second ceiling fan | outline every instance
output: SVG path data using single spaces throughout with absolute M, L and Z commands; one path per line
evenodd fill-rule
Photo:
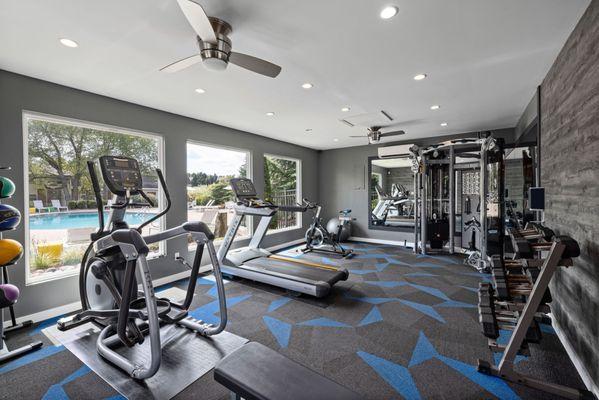
M 369 144 L 376 144 L 380 142 L 381 138 L 393 136 L 404 135 L 406 131 L 400 130 L 382 133 L 380 130 L 384 127 L 376 126 L 371 127 L 367 128 L 367 135 L 353 135 L 349 137 L 356 138 L 360 138 L 364 137 L 368 138 Z
M 177 0 L 178 4 L 192 27 L 198 35 L 197 40 L 199 48 L 199 53 L 172 63 L 162 68 L 161 71 L 168 72 L 176 72 L 201 62 L 209 69 L 213 70 L 222 71 L 231 63 L 256 73 L 273 78 L 279 75 L 282 67 L 256 57 L 232 51 L 232 43 L 228 36 L 232 33 L 232 28 L 226 21 L 213 17 L 208 17 L 201 5 L 190 0 Z

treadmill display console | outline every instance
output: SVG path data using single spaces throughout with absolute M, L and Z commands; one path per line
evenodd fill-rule
M 257 197 L 257 193 L 255 187 L 253 183 L 250 179 L 244 178 L 234 178 L 230 180 L 230 184 L 235 194 L 238 199 L 252 199 Z
M 124 196 L 128 190 L 130 195 L 136 195 L 142 188 L 142 177 L 137 160 L 127 157 L 101 156 L 99 160 L 103 178 L 110 191 L 114 194 Z

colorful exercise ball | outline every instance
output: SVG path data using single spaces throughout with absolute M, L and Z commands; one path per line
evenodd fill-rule
M 0 239 L 0 266 L 12 265 L 18 261 L 22 257 L 23 253 L 23 247 L 18 241 L 10 239 Z
M 12 196 L 14 194 L 15 190 L 15 186 L 13 182 L 8 178 L 0 176 L 0 198 L 8 198 Z
M 0 231 L 3 231 L 15 229 L 19 224 L 21 219 L 21 215 L 18 209 L 6 204 L 0 204 Z

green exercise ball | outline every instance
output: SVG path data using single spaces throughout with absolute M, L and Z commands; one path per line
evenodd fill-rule
M 14 194 L 15 190 L 15 186 L 13 182 L 9 179 L 5 177 L 0 177 L 0 198 L 8 198 L 12 196 Z

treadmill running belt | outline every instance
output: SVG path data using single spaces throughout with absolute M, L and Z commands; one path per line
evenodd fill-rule
M 329 270 L 311 266 L 303 265 L 299 263 L 282 261 L 271 258 L 262 257 L 247 261 L 238 268 L 255 271 L 255 272 L 283 277 L 304 282 L 325 282 L 332 286 L 335 283 L 341 280 L 346 280 L 348 275 L 347 271 L 343 269 L 336 271 Z

